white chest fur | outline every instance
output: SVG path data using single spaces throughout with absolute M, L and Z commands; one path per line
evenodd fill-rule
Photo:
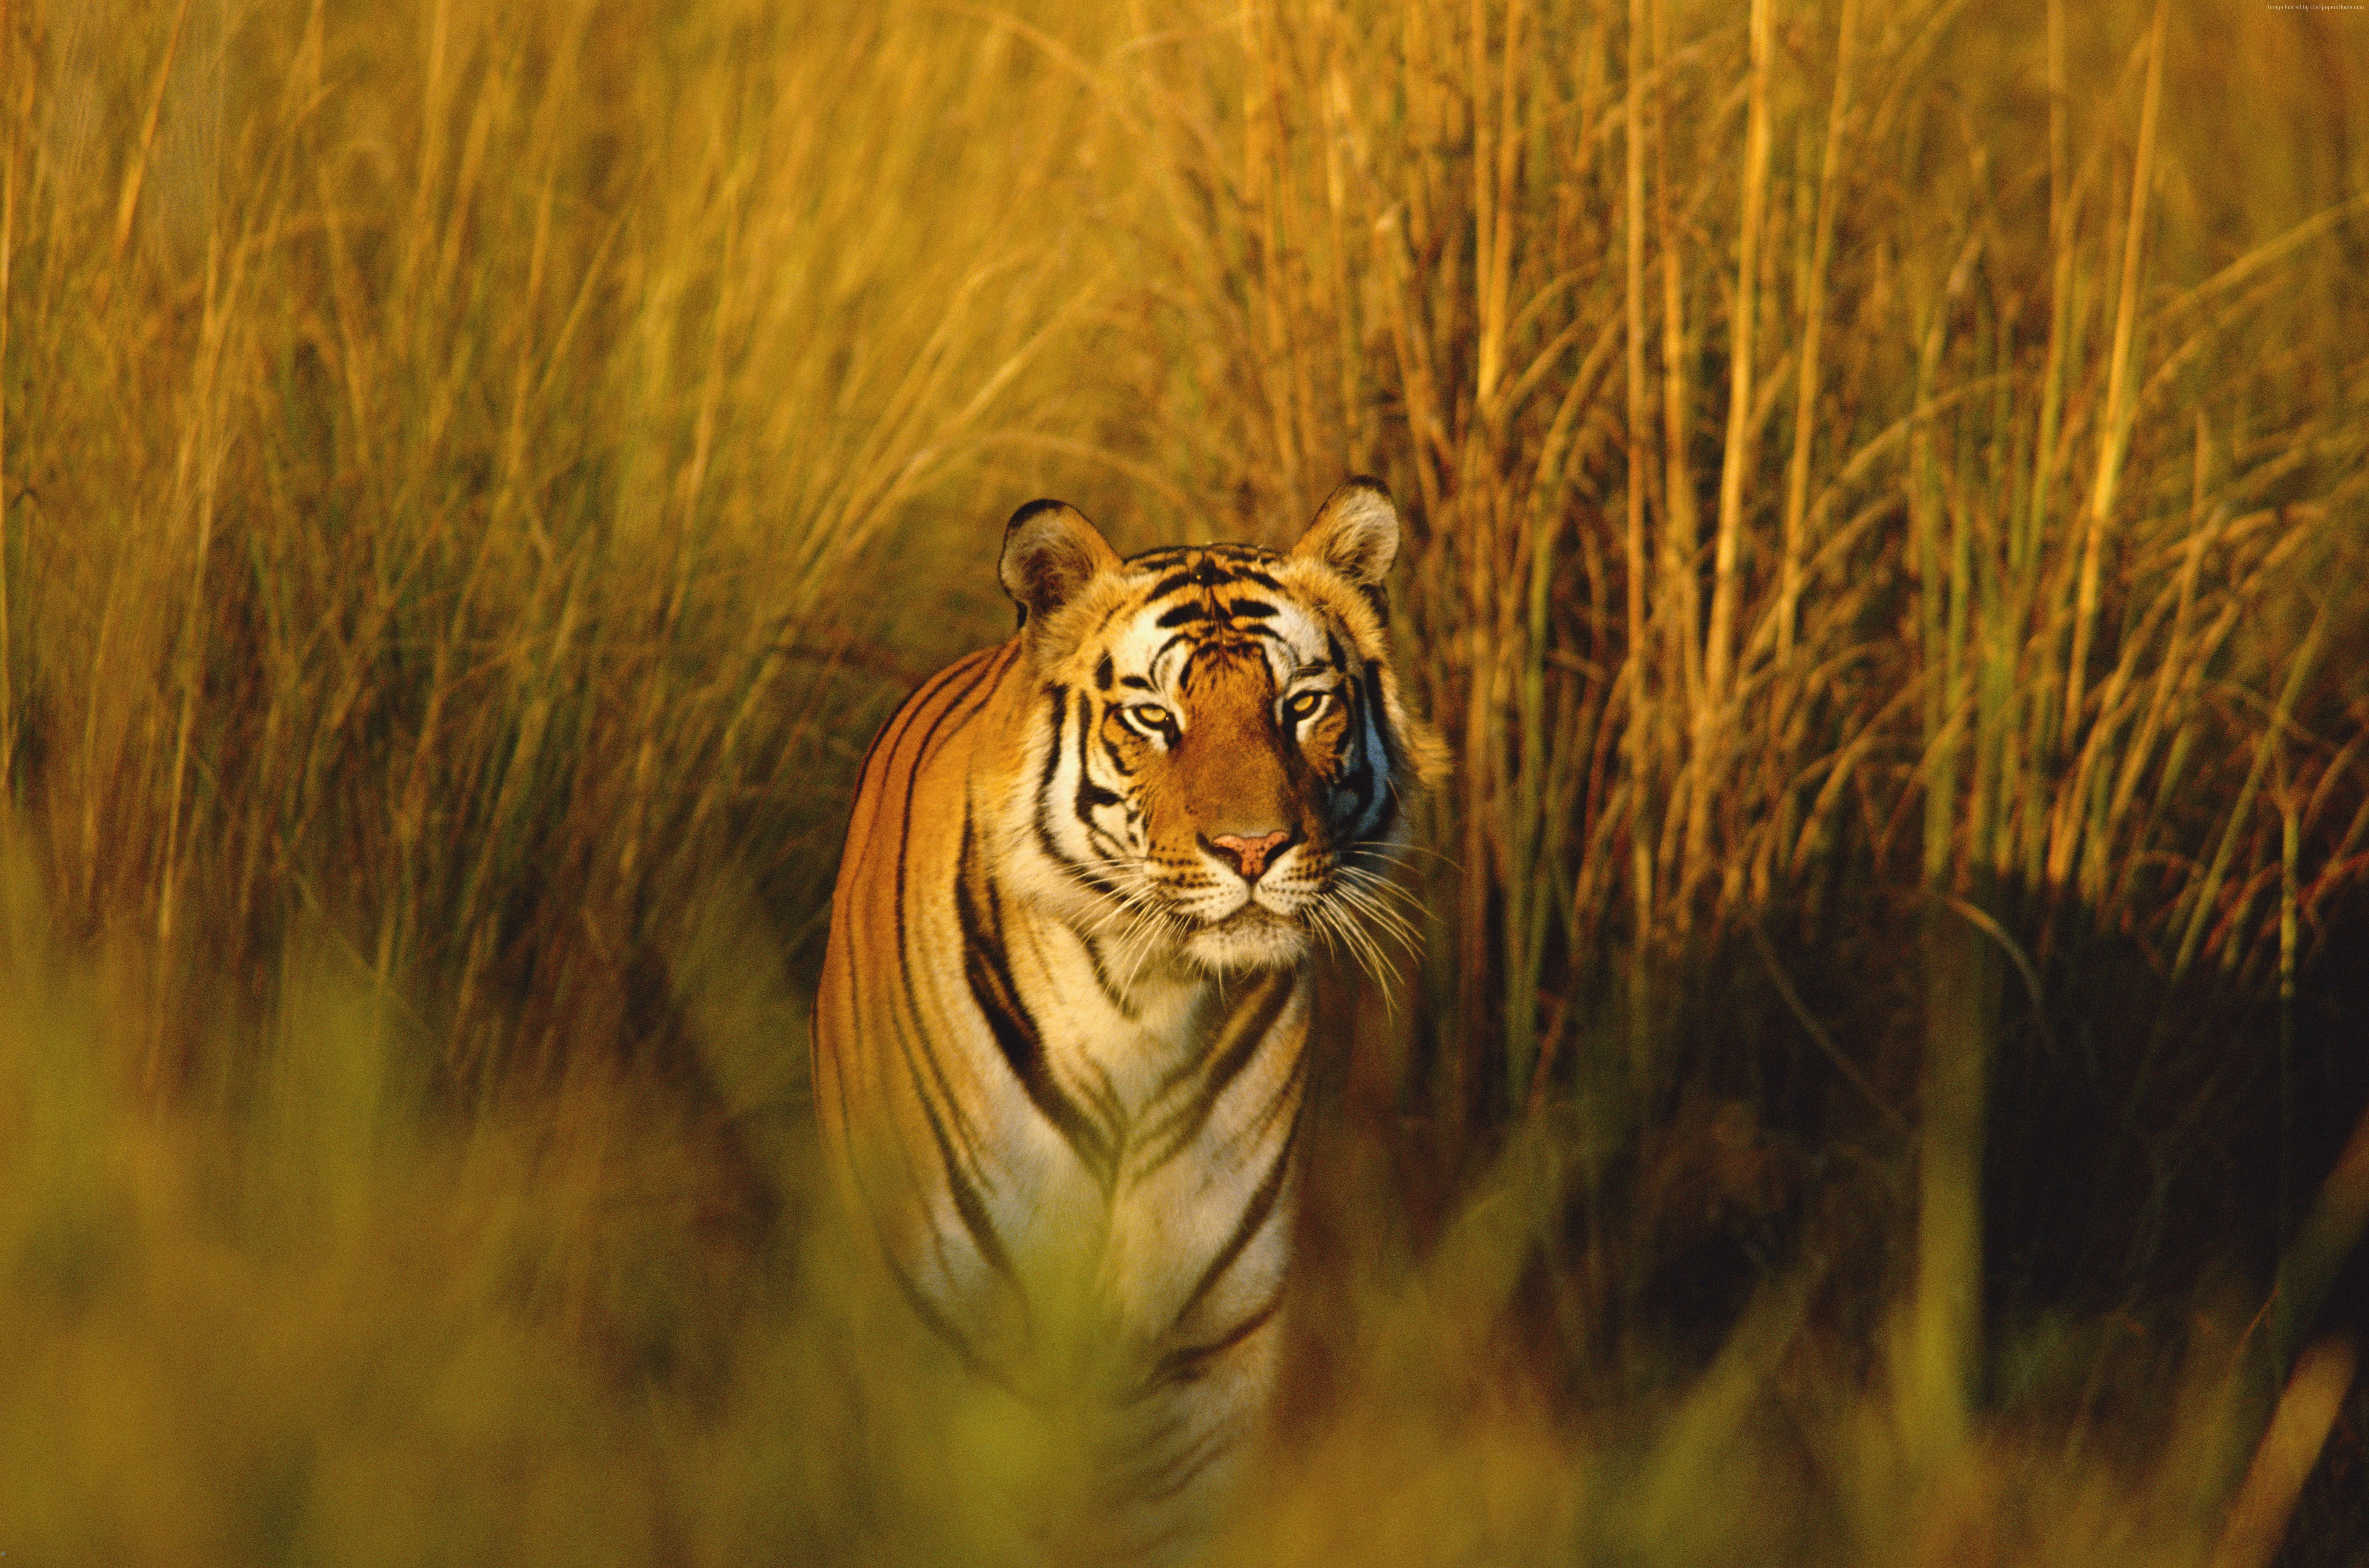
M 1212 977 L 1163 958 L 1132 962 L 1060 921 L 1022 908 L 1007 909 L 1006 952 L 1018 999 L 1038 1028 L 1036 1092 L 1008 1070 L 998 1146 L 1004 1153 L 988 1200 L 998 1233 L 1009 1240 L 1017 1271 L 1029 1292 L 1083 1290 L 1104 1330 L 1149 1351 L 1207 1337 L 1273 1299 L 1289 1253 L 1290 1164 L 1306 1065 L 1307 980 L 1291 972 Z

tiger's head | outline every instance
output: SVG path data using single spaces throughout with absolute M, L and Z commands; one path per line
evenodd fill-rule
M 1430 728 L 1406 712 L 1387 652 L 1384 578 L 1399 548 L 1400 520 L 1387 490 L 1369 479 L 1352 479 L 1326 499 L 1307 532 L 1288 553 L 1235 544 L 1157 549 L 1122 560 L 1082 514 L 1056 501 L 1024 506 L 1008 523 L 999 575 L 1021 610 L 1023 649 L 1037 685 L 1007 825 L 1036 893 L 1087 925 L 1169 950 L 1205 971 L 1278 967 L 1299 963 L 1318 935 L 1369 947 L 1356 916 L 1363 910 L 1384 920 L 1382 864 L 1403 831 L 1406 792 L 1437 772 L 1443 750 Z

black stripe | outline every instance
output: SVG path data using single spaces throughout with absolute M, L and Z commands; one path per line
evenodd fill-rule
M 1248 665 L 1268 677 L 1271 694 L 1274 673 L 1257 647 L 1262 641 L 1289 647 L 1276 632 L 1253 626 L 1226 638 L 1204 641 L 1193 650 L 1179 676 L 1179 686 L 1186 696 L 1191 693 L 1196 670 L 1207 660 L 1212 668 L 1219 664 Z
M 1112 881 L 1098 871 L 1074 861 L 1058 846 L 1051 834 L 1049 803 L 1040 797 L 1033 825 L 1041 849 L 1061 870 L 1081 886 L 1108 897 L 1116 897 L 1119 890 Z
M 1210 1262 L 1171 1321 L 1172 1330 L 1180 1325 L 1221 1278 L 1267 1221 L 1284 1187 L 1300 1125 L 1296 1116 L 1258 1188 L 1254 1192 L 1229 1240 Z
M 1176 1496 L 1231 1447 L 1230 1435 L 1221 1431 L 1205 1436 L 1200 1442 L 1179 1451 L 1131 1490 L 1138 1506 L 1156 1505 Z
M 1109 973 L 1100 947 L 1091 935 L 1065 925 L 1061 929 L 1070 930 L 1086 952 L 1098 988 L 1106 1000 L 1125 1017 L 1133 1020 L 1137 1015 L 1134 1001 L 1119 990 Z M 1111 1118 L 1116 1123 L 1118 1118 L 1115 1116 Z
M 1058 772 L 1067 713 L 1067 689 L 1057 684 L 1047 684 L 1042 693 L 1051 698 L 1052 734 L 1047 746 L 1046 763 L 1039 787 L 1040 795 L 1049 792 Z
M 1087 637 L 1081 639 L 1082 643 L 1091 641 L 1101 636 L 1113 620 L 1122 613 L 1129 612 L 1133 608 L 1126 599 L 1120 599 L 1108 606 Z
M 1011 1264 L 979 1195 L 980 1180 L 972 1173 L 977 1164 L 967 1127 L 961 1125 L 960 1106 L 945 1079 L 942 1062 L 918 1030 L 919 1016 L 907 1017 L 892 1007 L 886 1022 L 940 1157 L 949 1196 L 982 1260 L 998 1274 L 1013 1279 Z M 943 1248 L 944 1239 L 932 1227 L 933 1240 Z M 911 992 L 907 991 L 905 1013 L 912 1013 Z M 956 1123 L 950 1132 L 949 1114 Z
M 906 909 L 908 876 L 907 865 L 911 834 L 912 813 L 919 774 L 929 755 L 941 727 L 960 705 L 983 683 L 999 672 L 1000 660 L 992 660 L 941 708 L 922 734 L 905 773 L 906 794 L 901 815 L 895 877 L 895 931 L 905 995 L 914 995 L 907 953 Z M 978 710 L 976 705 L 955 726 L 957 730 Z M 946 682 L 941 681 L 926 689 L 933 696 Z M 1006 652 L 1015 649 L 1015 644 L 1006 644 Z
M 1091 700 L 1082 692 L 1079 692 L 1078 700 L 1077 761 L 1082 778 L 1087 774 L 1091 745 L 1093 738 L 1091 723 L 1092 712 Z
M 1130 853 L 1129 846 L 1116 835 L 1096 825 L 1088 823 L 1088 842 L 1104 859 L 1116 861 L 1127 859 Z
M 1047 742 L 1046 763 L 1036 796 L 1033 825 L 1042 852 L 1082 885 L 1107 895 L 1116 894 L 1116 888 L 1099 874 L 1076 863 L 1060 848 L 1052 834 L 1050 823 L 1051 790 L 1062 754 L 1067 712 L 1067 692 L 1062 687 L 1047 684 L 1044 692 L 1052 698 L 1052 734 Z
M 1114 662 L 1111 655 L 1106 651 L 1099 660 L 1095 671 L 1096 683 L 1099 689 L 1107 691 L 1112 683 L 1114 670 Z
M 1226 609 L 1230 618 L 1245 618 L 1262 619 L 1271 617 L 1278 613 L 1275 606 L 1263 601 L 1244 599 L 1236 599 Z
M 1050 828 L 1050 801 L 1063 751 L 1067 723 L 1068 695 L 1065 688 L 1048 684 L 1044 693 L 1051 698 L 1051 734 L 1047 740 L 1045 764 L 1036 795 L 1033 822 L 1041 851 L 1073 877 L 1104 892 L 1113 891 L 1106 880 L 1073 861 L 1057 843 Z
M 1082 691 L 1078 695 L 1077 763 L 1082 783 L 1089 777 L 1089 751 L 1092 737 L 1090 723 L 1091 701 Z M 1087 831 L 1089 845 L 1115 859 L 1127 846 L 1094 824 L 1081 802 L 1073 808 Z M 1116 896 L 1117 888 L 1099 871 L 1063 859 L 1063 863 L 1073 876 L 1104 895 Z M 1038 811 L 1040 837 L 1049 838 L 1049 830 L 1044 824 L 1050 812 L 1049 794 L 1040 795 Z
M 964 826 L 962 862 L 956 883 L 957 917 L 963 932 L 965 976 L 975 1004 L 986 1021 L 1000 1052 L 1035 1106 L 1058 1131 L 1107 1195 L 1114 1182 L 1112 1141 L 1053 1081 L 1038 1027 L 1011 978 L 1009 957 L 1003 943 L 1001 903 L 991 879 L 974 865 L 974 827 L 967 810 Z
M 1172 1350 L 1162 1356 L 1135 1394 L 1138 1399 L 1173 1383 L 1196 1381 L 1207 1370 L 1209 1363 L 1250 1338 L 1275 1318 L 1284 1303 L 1284 1288 L 1280 1286 L 1269 1299 L 1217 1339 Z
M 1166 629 L 1195 622 L 1205 621 L 1210 618 L 1208 609 L 1201 603 L 1189 601 L 1175 606 L 1161 614 L 1155 623 L 1156 627 Z
M 1301 1099 L 1307 1073 L 1309 1055 L 1307 1044 L 1308 1036 L 1303 1029 L 1291 1067 L 1245 1135 L 1253 1139 L 1264 1137 L 1277 1116 L 1288 1111 L 1296 1115 Z
M 926 1028 L 915 1010 L 919 991 L 913 976 L 907 916 L 910 850 L 913 806 L 921 766 L 930 753 L 942 727 L 982 684 L 989 684 L 1008 660 L 990 659 L 963 689 L 946 701 L 922 732 L 906 773 L 907 790 L 902 810 L 894 879 L 893 928 L 901 990 L 896 994 L 903 1001 L 906 1017 L 898 1017 L 897 1008 L 891 1008 L 889 1021 L 924 1106 L 935 1125 L 938 1113 L 929 1101 L 926 1082 L 912 1059 L 912 1039 L 926 1039 Z M 923 1055 L 928 1057 L 939 1091 L 951 1107 L 956 1105 L 924 1044 Z M 957 731 L 994 692 L 990 683 L 988 697 L 982 697 L 956 722 Z M 961 1127 L 956 1106 L 957 1127 L 967 1154 L 970 1147 L 967 1129 Z M 932 697 L 950 682 L 946 681 L 929 687 Z M 1016 652 L 1016 645 L 1006 645 L 1006 652 Z
M 1366 697 L 1369 717 L 1368 730 L 1380 746 L 1385 772 L 1395 775 L 1401 760 L 1396 754 L 1387 710 L 1382 702 L 1382 675 L 1379 661 L 1376 660 L 1367 664 Z
M 1369 836 L 1362 830 L 1376 802 L 1372 788 L 1373 781 L 1371 771 L 1361 762 L 1356 770 L 1338 784 L 1346 809 L 1335 808 L 1331 814 L 1332 820 L 1351 842 L 1359 841 Z
M 1366 750 L 1365 739 L 1373 733 L 1374 715 L 1366 696 L 1352 682 L 1351 695 L 1357 722 L 1350 726 L 1343 738 L 1348 744 L 1336 774 L 1336 788 L 1356 799 L 1355 816 L 1361 817 L 1372 803 L 1375 782 L 1373 765 Z M 1336 811 L 1335 819 L 1345 819 Z
M 910 1307 L 928 1329 L 950 1347 L 967 1372 L 1018 1398 L 1026 1398 L 1001 1369 L 986 1360 L 942 1312 L 903 1267 L 891 1250 L 885 1228 L 876 1225 L 881 1248 L 893 1279 Z
M 949 1194 L 956 1211 L 979 1254 L 995 1273 L 1016 1282 L 1013 1265 L 982 1197 L 979 1185 L 963 1167 L 963 1162 L 956 1158 L 939 1111 L 926 1093 L 920 1100 L 940 1155 Z
M 1208 1053 L 1172 1071 L 1154 1092 L 1153 1104 L 1178 1085 L 1184 1076 L 1206 1061 L 1207 1072 L 1191 1100 L 1166 1116 L 1150 1134 L 1162 1139 L 1156 1155 L 1136 1170 L 1139 1180 L 1160 1168 L 1189 1144 L 1208 1121 L 1219 1098 L 1253 1059 L 1288 1004 L 1298 981 L 1288 971 L 1274 971 L 1261 990 L 1251 993 L 1229 1017 Z
M 1275 563 L 1285 559 L 1282 554 L 1260 545 L 1237 542 L 1225 542 L 1206 545 L 1186 544 L 1154 547 L 1127 557 L 1123 564 L 1130 567 L 1151 567 L 1189 561 L 1197 556 L 1208 556 L 1223 560 L 1238 567 L 1249 563 Z
M 1078 786 L 1075 798 L 1075 814 L 1090 831 L 1093 829 L 1092 811 L 1098 807 L 1104 807 L 1119 804 L 1122 796 L 1094 782 L 1087 766 L 1083 739 L 1090 730 L 1093 711 L 1090 699 L 1082 692 L 1078 700 L 1082 740 Z M 1104 747 L 1116 769 L 1123 774 L 1127 772 L 1111 743 L 1105 738 Z
M 972 818 L 966 808 L 961 853 L 955 886 L 957 920 L 963 935 L 966 979 L 974 1001 L 989 1024 L 990 1033 L 1014 1076 L 1025 1084 L 1039 1072 L 1041 1042 L 1034 1019 L 1017 996 L 1008 973 L 1008 956 L 1003 946 L 1001 911 L 990 883 L 982 900 L 975 864 L 975 836 Z
M 892 752 L 897 739 L 910 727 L 920 710 L 938 690 L 961 675 L 975 660 L 1001 656 L 1012 650 L 1014 645 L 1008 643 L 994 647 L 980 649 L 958 658 L 922 681 L 898 706 L 874 736 L 859 763 L 858 781 L 864 777 L 876 754 L 881 753 L 885 744 Z
M 1099 1062 L 1089 1059 L 1088 1065 L 1093 1069 L 1093 1078 L 1086 1085 L 1088 1095 L 1103 1116 L 1106 1126 L 1116 1127 L 1124 1120 L 1125 1113 L 1117 1093 L 1106 1069 Z
M 1181 643 L 1192 641 L 1195 634 L 1179 632 L 1173 635 L 1162 644 L 1150 661 L 1150 667 L 1156 670 L 1170 649 Z M 1189 692 L 1189 679 L 1184 684 Z
M 1359 830 L 1358 838 L 1366 844 L 1375 844 L 1386 840 L 1394 830 L 1401 815 L 1402 803 L 1397 784 L 1386 779 L 1375 803 L 1375 809 L 1369 813 L 1365 825 Z

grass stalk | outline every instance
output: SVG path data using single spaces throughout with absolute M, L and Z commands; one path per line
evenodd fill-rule
M 2324 612 L 2315 616 L 2311 629 L 2296 650 L 2270 717 L 2253 749 L 2252 762 L 2224 824 L 2212 859 L 2202 876 L 2182 891 L 2187 916 L 2171 969 L 2175 977 L 2184 972 L 2196 956 L 2213 916 L 2220 911 L 2221 895 L 2240 830 L 2249 823 L 2256 796 L 2271 757 L 2283 740 L 2283 731 L 2318 658 L 2327 623 Z M 2233 930 L 2223 946 L 2225 963 L 2234 963 L 2239 937 Z
M 2210 1568 L 2266 1568 L 2276 1556 L 2292 1511 L 2339 1415 L 2357 1367 L 2357 1352 L 2348 1340 L 2333 1339 L 2317 1344 L 2297 1364 L 2275 1408 L 2274 1414 L 2228 1512 L 2223 1530 L 2210 1559 Z
M 2155 152 L 2162 75 L 2166 6 L 2158 0 L 2146 46 L 2149 60 L 2139 135 L 2133 166 L 2131 195 L 2116 300 L 2114 335 L 2109 354 L 2107 395 L 2099 434 L 2099 456 L 2087 511 L 2087 527 L 2080 556 L 2071 655 L 2067 666 L 2065 725 L 2068 740 L 2081 722 L 2087 662 L 2099 605 L 2101 558 L 2107 524 L 2112 510 L 2134 411 L 2130 398 L 2142 256 L 2145 248 L 2149 198 L 2156 175 Z
M 1745 474 L 1753 462 L 1756 381 L 1754 349 L 1759 309 L 1760 245 L 1769 166 L 1768 80 L 1771 60 L 1772 0 L 1753 0 L 1748 16 L 1748 102 L 1729 351 L 1730 382 L 1726 436 L 1723 443 L 1712 571 L 1712 596 L 1706 641 L 1702 691 L 1693 715 L 1692 744 L 1694 776 L 1681 895 L 1686 897 L 1708 854 L 1711 801 L 1714 782 L 1722 770 L 1721 747 L 1733 721 L 1729 712 L 1744 522 Z
M 1656 167 L 1652 184 L 1655 229 L 1662 236 L 1662 334 L 1664 538 L 1657 555 L 1665 567 L 1658 577 L 1669 597 L 1663 608 L 1665 690 L 1677 692 L 1680 711 L 1690 718 L 1701 713 L 1704 704 L 1697 562 L 1700 520 L 1689 456 L 1692 392 L 1685 305 L 1683 231 L 1671 203 L 1668 109 L 1653 117 Z M 1677 933 L 1690 927 L 1689 900 L 1693 868 L 1679 860 L 1676 829 L 1682 819 L 1673 810 L 1665 820 L 1655 862 L 1656 880 L 1669 887 L 1669 911 Z M 1665 0 L 1650 0 L 1657 62 L 1671 59 L 1669 10 Z M 1683 778 L 1690 803 L 1696 787 L 1691 776 L 1680 773 L 1669 781 L 1673 791 Z
M 9 492 L 10 460 L 7 397 L 0 392 L 0 802 L 13 809 L 17 796 L 17 712 L 11 611 L 14 586 L 10 572 L 10 522 L 17 511 Z M 7 119 L 5 147 L 0 147 L 0 368 L 9 363 L 10 333 L 14 316 L 14 273 L 20 160 L 19 135 L 30 120 L 29 105 L 20 104 Z M 14 95 L 19 61 L 15 17 L 0 11 L 0 102 Z
M 1775 658 L 1780 668 L 1791 667 L 1799 601 L 1803 584 L 1801 557 L 1809 542 L 1803 534 L 1825 325 L 1827 277 L 1832 259 L 1835 223 L 1840 206 L 1845 141 L 1852 114 L 1853 69 L 1857 48 L 1857 0 L 1843 0 L 1838 18 L 1834 82 L 1817 177 L 1818 195 L 1807 270 L 1798 292 L 1802 303 L 1802 341 L 1793 417 L 1793 444 L 1789 463 L 1780 559 Z
M 1624 757 L 1633 928 L 1631 940 L 1628 1009 L 1631 1070 L 1642 1080 L 1650 1037 L 1650 967 L 1654 910 L 1649 780 L 1654 770 L 1653 701 L 1648 684 L 1646 502 L 1653 460 L 1646 372 L 1645 182 L 1647 83 L 1651 69 L 1651 0 L 1629 0 L 1624 127 L 1624 291 L 1626 338 L 1626 442 L 1623 570 L 1626 614 L 1623 667 L 1628 689 Z

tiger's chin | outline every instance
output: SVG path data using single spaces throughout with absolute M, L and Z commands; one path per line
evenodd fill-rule
M 1310 943 L 1307 926 L 1255 904 L 1248 904 L 1228 918 L 1196 928 L 1181 946 L 1184 959 L 1206 971 L 1218 972 L 1294 967 L 1308 956 Z

